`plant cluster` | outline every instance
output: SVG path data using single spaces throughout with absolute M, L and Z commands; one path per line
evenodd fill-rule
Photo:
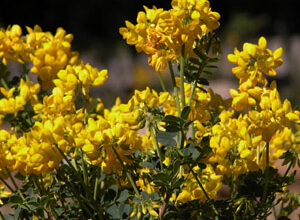
M 300 112 L 292 108 L 289 100 L 281 100 L 275 81 L 270 82 L 270 77 L 276 76 L 276 68 L 282 64 L 282 47 L 274 51 L 267 48 L 267 42 L 264 37 L 260 37 L 257 44 L 245 43 L 241 51 L 235 49 L 233 54 L 228 55 L 228 61 L 235 65 L 232 71 L 239 81 L 238 90 L 230 89 L 231 98 L 225 99 L 210 88 L 207 78 L 217 66 L 220 43 L 215 31 L 219 26 L 220 14 L 212 11 L 208 0 L 172 0 L 170 10 L 154 7 L 138 13 L 136 25 L 126 20 L 126 27 L 120 28 L 120 33 L 129 45 L 135 45 L 138 52 L 142 51 L 149 55 L 149 65 L 154 66 L 162 86 L 162 92 L 147 87 L 143 91 L 136 90 L 128 102 L 124 103 L 117 97 L 114 107 L 106 108 L 100 99 L 90 96 L 90 87 L 102 86 L 108 78 L 108 72 L 83 63 L 77 52 L 71 50 L 72 36 L 59 27 L 55 35 L 43 31 L 39 26 L 27 27 L 27 34 L 23 36 L 21 26 L 13 25 L 0 30 L 0 76 L 1 82 L 0 95 L 0 125 L 7 123 L 11 130 L 0 129 L 0 204 L 14 208 L 14 214 L 0 214 L 2 219 L 201 219 L 266 219 L 272 212 L 277 219 L 286 219 L 300 205 L 300 194 L 293 194 L 286 188 L 296 181 L 296 171 L 291 172 L 291 168 L 300 165 Z M 23 71 L 11 78 L 7 66 L 8 62 L 17 62 L 23 66 Z M 172 84 L 171 92 L 167 90 L 160 73 L 168 67 Z M 284 175 L 278 172 L 275 162 L 287 165 Z M 226 188 L 229 192 L 226 198 L 219 198 L 217 193 Z M 36 75 L 37 83 L 32 81 L 32 74 Z M 278 203 L 281 209 L 274 209 Z

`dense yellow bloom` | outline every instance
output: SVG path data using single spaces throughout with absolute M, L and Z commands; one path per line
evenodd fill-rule
M 12 132 L 6 131 L 8 130 L 1 129 L 0 132 L 0 175 L 3 176 L 7 176 L 6 170 L 6 166 L 9 170 L 14 171 L 15 169 L 14 167 L 15 161 L 14 157 L 11 151 L 11 148 L 17 143 L 17 139 L 16 135 Z
M 239 111 L 241 111 L 247 107 L 251 107 L 257 105 L 258 100 L 262 92 L 264 87 L 267 87 L 268 82 L 264 75 L 271 76 L 276 76 L 275 68 L 279 67 L 283 62 L 281 58 L 283 52 L 282 47 L 274 51 L 274 52 L 266 48 L 267 44 L 265 37 L 261 37 L 259 40 L 257 45 L 249 43 L 244 43 L 242 51 L 234 50 L 234 54 L 228 54 L 228 60 L 232 63 L 238 65 L 232 69 L 233 75 L 234 73 L 239 80 L 239 91 L 232 89 L 230 91 L 231 95 L 233 98 L 232 107 Z
M 20 26 L 18 25 L 12 25 L 14 26 L 9 26 L 6 30 L 2 28 L 0 30 L 0 58 L 2 58 L 2 63 L 7 66 L 7 60 L 15 60 L 21 63 L 24 63 L 23 58 L 24 50 L 24 46 L 23 42 L 20 37 L 22 34 L 22 30 Z
M 0 32 L 0 57 L 5 65 L 7 64 L 7 60 L 17 61 L 23 64 L 30 62 L 34 66 L 30 69 L 31 73 L 36 74 L 42 81 L 42 89 L 48 89 L 53 85 L 52 80 L 56 78 L 58 71 L 65 68 L 69 64 L 71 65 L 79 63 L 78 57 L 78 53 L 71 51 L 71 42 L 73 39 L 73 34 L 66 34 L 65 30 L 61 28 L 58 28 L 55 35 L 53 35 L 49 32 L 43 32 L 41 28 L 37 25 L 34 28 L 26 27 L 28 34 L 22 37 L 22 28 L 18 25 L 8 26 L 7 30 L 1 29 Z
M 155 6 L 151 9 L 144 7 L 146 12 L 139 12 L 137 18 L 137 24 L 135 25 L 128 21 L 126 21 L 126 27 L 120 28 L 120 33 L 129 45 L 135 45 L 138 52 L 142 51 L 149 55 L 149 64 L 154 67 L 155 67 L 156 71 L 161 71 L 166 68 L 168 61 L 175 61 L 181 56 L 182 50 L 182 46 L 185 45 L 185 54 L 192 54 L 192 50 L 195 39 L 199 39 L 205 34 L 218 28 L 220 15 L 216 12 L 211 12 L 209 1 L 197 1 L 193 0 L 189 1 L 182 1 L 172 0 L 172 8 L 169 10 L 157 9 Z
M 82 140 L 77 140 L 77 145 L 82 146 L 82 150 L 86 153 L 87 161 L 94 165 L 100 166 L 104 172 L 110 173 L 113 171 L 117 172 L 121 172 L 122 168 L 122 165 L 118 159 L 118 155 L 124 163 L 130 163 L 130 161 L 125 155 L 130 155 L 136 150 L 140 149 L 141 145 L 141 136 L 137 131 L 131 130 L 125 125 L 121 124 L 115 124 L 111 122 L 100 116 L 98 116 L 96 120 L 91 118 L 89 120 L 85 131 L 81 133 Z
M 222 185 L 221 181 L 222 179 L 222 175 L 217 175 L 211 165 L 208 165 L 205 169 L 201 169 L 198 167 L 193 168 L 194 173 L 195 172 L 208 195 L 210 199 L 216 199 L 217 193 L 221 187 Z M 184 187 L 181 192 L 178 196 L 176 202 L 178 205 L 197 199 L 201 201 L 206 201 L 207 199 L 203 191 L 200 187 L 199 184 L 195 178 L 192 174 L 189 174 L 188 178 L 187 179 L 184 183 Z
M 6 97 L 1 99 L 0 100 L 0 114 L 11 114 L 16 113 L 21 110 L 24 110 L 24 106 L 29 102 L 33 104 L 37 103 L 37 94 L 39 93 L 40 89 L 40 85 L 38 84 L 34 84 L 30 81 L 26 82 L 22 79 L 21 78 L 20 84 L 17 90 L 19 94 L 15 96 L 14 97 L 15 88 L 12 88 L 8 91 L 2 87 L 0 87 L 0 92 Z
M 71 52 L 71 42 L 73 38 L 73 34 L 66 34 L 65 30 L 61 28 L 58 28 L 54 36 L 49 32 L 42 32 L 42 29 L 37 25 L 32 29 L 27 27 L 28 34 L 26 35 L 26 39 L 25 43 L 28 51 L 30 60 L 33 64 L 33 66 L 30 70 L 32 73 L 38 75 L 42 82 L 43 89 L 47 89 L 52 84 L 52 80 L 56 78 L 58 71 L 65 68 L 69 64 L 76 64 L 78 61 L 78 52 Z

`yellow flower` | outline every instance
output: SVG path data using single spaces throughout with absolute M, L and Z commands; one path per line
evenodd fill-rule
M 125 22 L 126 27 L 120 28 L 120 33 L 129 45 L 135 45 L 138 52 L 142 51 L 149 55 L 148 63 L 156 69 L 156 71 L 161 71 L 165 69 L 168 62 L 177 60 L 181 55 L 182 46 L 185 45 L 185 54 L 193 54 L 192 50 L 194 45 L 194 41 L 200 38 L 205 34 L 218 28 L 220 15 L 216 12 L 212 12 L 208 0 L 200 1 L 178 1 L 172 0 L 172 8 L 169 10 L 157 9 L 155 6 L 151 9 L 144 7 L 145 12 L 139 12 L 137 18 L 137 24 L 135 25 L 128 21 Z

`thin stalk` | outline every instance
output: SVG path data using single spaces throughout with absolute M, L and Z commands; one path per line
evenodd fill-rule
M 265 203 L 267 195 L 268 186 L 269 172 L 269 142 L 267 142 L 266 147 L 266 166 L 265 170 L 266 174 L 266 180 L 263 193 L 262 202 L 263 203 Z
M 163 169 L 163 156 L 159 147 L 156 135 L 154 133 L 154 128 L 152 125 L 150 128 L 149 126 L 149 130 L 152 137 L 153 138 L 155 147 L 160 161 L 160 167 L 162 171 Z
M 11 192 L 12 192 L 16 191 L 3 179 L 0 175 L 0 180 L 8 187 Z
M 90 192 L 89 191 L 88 187 L 87 187 L 82 179 L 82 178 L 79 172 L 77 172 L 77 171 L 74 167 L 70 161 L 66 156 L 62 150 L 56 145 L 55 146 L 57 150 L 58 148 L 58 150 L 63 157 L 67 163 L 75 173 L 79 180 L 81 184 L 84 188 L 86 192 Z
M 197 84 L 195 80 L 193 83 L 192 81 L 191 88 L 191 92 L 188 103 L 188 106 L 191 106 L 191 102 L 195 91 L 196 85 Z
M 29 207 L 27 202 L 19 188 L 14 179 L 10 171 L 7 167 L 5 167 L 8 174 L 11 180 L 12 181 L 14 186 L 16 190 L 14 191 L 17 191 L 22 200 L 24 204 L 24 206 L 25 206 L 30 210 L 31 210 L 30 207 Z
M 284 177 L 286 177 L 290 170 L 292 166 L 292 162 L 290 162 L 288 167 L 284 175 Z
M 233 174 L 231 177 L 230 188 L 229 186 L 230 192 L 230 197 L 233 202 L 234 196 L 234 183 Z M 236 220 L 236 214 L 233 210 L 233 214 L 234 220 Z
M 5 80 L 3 79 L 5 78 L 1 78 L 1 83 L 6 90 L 9 90 L 9 88 Z
M 174 72 L 172 66 L 172 64 L 170 60 L 168 63 L 171 77 L 172 85 L 174 90 L 176 103 L 177 109 L 178 117 L 180 117 L 181 113 L 179 97 L 178 92 L 178 86 L 177 88 Z M 181 144 L 183 137 L 183 136 L 182 132 L 178 132 L 180 133 L 177 136 L 177 149 L 179 149 L 181 148 Z M 182 177 L 183 169 L 182 164 L 180 167 L 180 177 Z
M 272 209 L 273 213 L 275 219 L 277 219 L 277 213 L 275 207 L 273 205 Z
M 90 205 L 88 201 L 85 200 L 87 199 L 81 196 L 83 195 L 80 195 L 77 189 L 75 188 L 77 187 L 74 187 L 72 182 L 69 182 L 71 189 L 74 195 L 74 197 L 75 195 L 77 199 L 83 209 L 84 210 L 94 219 L 92 214 L 87 205 L 87 204 Z M 84 201 L 81 200 L 83 199 Z
M 194 94 L 197 83 L 195 80 L 194 82 L 192 82 L 191 88 L 191 92 L 188 103 L 188 106 L 191 106 L 191 102 Z M 195 130 L 194 121 L 192 124 L 192 138 L 194 141 L 195 137 Z
M 260 145 L 258 145 L 257 148 L 257 164 L 259 167 L 260 161 Z
M 31 176 L 33 183 L 39 191 L 39 192 L 42 196 L 44 194 L 42 189 L 40 185 L 38 184 L 38 180 L 36 180 L 36 176 Z
M 11 179 L 14 186 L 16 190 L 19 194 L 22 199 L 22 200 L 26 200 L 25 199 L 19 188 L 14 179 L 9 169 L 6 167 L 6 170 L 10 178 Z
M 98 182 L 100 174 L 100 169 L 98 169 L 97 172 L 97 176 L 95 181 L 94 192 L 93 197 L 95 202 L 97 199 L 97 193 L 99 182 Z
M 159 219 L 163 219 L 163 216 L 166 209 L 168 205 L 170 197 L 169 193 L 167 193 L 165 201 L 164 201 L 162 206 L 159 211 Z
M 189 168 L 197 182 L 204 194 L 207 200 L 211 200 L 210 199 L 208 195 L 201 182 L 194 171 L 193 170 L 190 164 L 188 164 Z M 212 208 L 216 215 L 217 215 L 216 219 L 220 219 L 218 218 L 219 214 L 216 208 L 212 202 L 211 204 Z
M 140 197 L 140 194 L 135 184 L 135 183 L 132 178 L 130 173 L 129 172 L 127 168 L 124 164 L 121 158 L 117 152 L 113 145 L 112 144 L 112 148 L 116 156 L 121 164 L 123 168 L 130 183 L 134 190 L 136 195 Z
M 174 90 L 176 103 L 178 115 L 179 117 L 181 113 L 180 107 L 180 104 L 178 92 L 178 88 L 176 84 L 176 82 L 174 72 L 173 70 L 171 61 L 169 61 L 168 64 L 170 72 L 172 84 Z
M 0 210 L 0 214 L 1 220 L 4 220 L 5 219 L 4 216 Z
M 180 79 L 180 90 L 181 96 L 182 108 L 184 108 L 186 104 L 185 103 L 185 98 L 184 81 L 184 52 L 185 48 L 183 44 L 182 48 L 180 62 L 180 73 L 179 71 Z
M 88 178 L 86 165 L 85 163 L 83 151 L 81 149 L 81 158 L 83 173 L 84 183 L 88 188 Z
M 174 72 L 173 70 L 171 61 L 168 62 L 171 77 L 172 85 L 174 90 L 176 103 L 178 116 L 179 118 L 181 114 L 180 102 L 179 99 L 178 88 L 176 84 L 176 82 Z M 177 134 L 177 148 L 180 149 L 181 145 L 182 138 L 182 134 L 180 131 L 178 136 Z
M 259 154 L 259 158 L 258 158 L 260 161 L 260 158 L 262 155 L 265 148 L 266 148 L 267 142 L 266 142 L 261 150 Z
M 157 72 L 161 86 L 164 92 L 167 92 L 164 81 L 163 80 L 162 76 L 160 72 Z

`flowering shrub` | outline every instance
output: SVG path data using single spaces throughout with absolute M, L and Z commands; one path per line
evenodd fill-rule
M 13 25 L 0 30 L 0 76 L 1 80 L 0 115 L 0 126 L 4 122 L 10 125 L 10 130 L 0 129 L 0 204 L 13 207 L 14 214 L 0 214 L 3 219 L 19 218 L 24 219 L 158 219 L 266 219 L 277 204 L 281 204 L 281 209 L 273 213 L 277 219 L 289 219 L 288 215 L 300 205 L 300 195 L 289 192 L 287 186 L 295 182 L 295 172 L 290 172 L 292 167 L 299 166 L 300 144 L 300 112 L 294 109 L 288 100 L 281 101 L 275 81 L 269 82 L 267 77 L 276 76 L 276 68 L 282 64 L 282 48 L 272 51 L 267 48 L 267 40 L 263 37 L 259 38 L 258 44 L 244 43 L 242 51 L 235 49 L 234 54 L 228 54 L 228 60 L 234 65 L 232 72 L 239 80 L 239 88 L 230 90 L 232 98 L 224 99 L 210 88 L 207 76 L 218 60 L 216 56 L 220 53 L 220 42 L 214 31 L 219 27 L 220 14 L 212 11 L 208 0 L 172 0 L 170 11 L 154 7 L 138 13 L 136 25 L 126 20 L 126 27 L 120 28 L 120 33 L 129 45 L 135 45 L 138 52 L 144 52 L 149 55 L 149 63 L 158 73 L 162 86 L 162 93 L 148 87 L 141 91 L 136 90 L 127 103 L 122 103 L 118 97 L 112 109 L 105 108 L 100 98 L 90 97 L 90 87 L 102 86 L 108 78 L 108 71 L 95 68 L 79 59 L 79 54 L 71 49 L 72 36 L 59 27 L 55 35 L 44 31 L 38 26 L 27 28 L 27 34 L 23 36 L 21 26 Z M 7 66 L 7 62 L 17 62 L 23 65 L 23 72 L 11 79 Z M 167 91 L 160 73 L 168 67 L 173 87 L 171 92 Z M 222 187 L 230 189 L 228 198 L 219 199 L 218 194 Z M 287 166 L 285 173 L 281 175 L 274 164 L 278 161 Z M 34 83 L 28 77 L 35 73 L 38 82 Z M 146 132 L 140 131 L 146 127 Z

